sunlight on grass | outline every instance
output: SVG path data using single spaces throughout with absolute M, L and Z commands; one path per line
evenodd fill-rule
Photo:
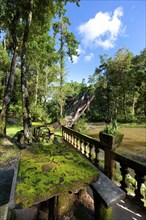
M 22 126 L 18 125 L 8 125 L 7 128 L 6 132 L 8 136 L 13 137 L 18 131 L 22 130 Z
M 61 138 L 62 134 L 62 130 L 56 130 L 54 134 L 57 136 L 60 136 Z

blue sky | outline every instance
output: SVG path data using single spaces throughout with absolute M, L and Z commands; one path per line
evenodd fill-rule
M 67 81 L 72 81 L 70 80 L 81 82 L 84 77 L 87 83 L 88 77 L 94 73 L 96 67 L 98 67 L 100 63 L 99 56 L 100 55 L 106 54 L 112 57 L 117 52 L 119 48 L 124 47 L 128 48 L 134 55 L 140 54 L 140 53 L 146 46 L 146 0 L 139 0 L 135 1 L 129 0 L 120 0 L 122 1 L 114 0 L 115 1 L 107 0 L 80 0 L 80 7 L 78 7 L 74 4 L 69 4 L 67 7 L 67 16 L 69 17 L 72 24 L 69 29 L 69 30 L 73 32 L 77 39 L 80 43 L 79 49 L 80 57 L 74 57 L 74 63 L 71 63 L 67 58 L 66 63 Z

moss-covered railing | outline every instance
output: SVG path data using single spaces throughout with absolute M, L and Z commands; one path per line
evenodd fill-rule
M 138 161 L 128 154 L 125 154 L 122 149 L 123 148 L 116 148 L 108 146 L 105 146 L 102 144 L 97 140 L 77 132 L 71 129 L 62 126 L 62 132 L 63 140 L 67 141 L 67 142 L 83 155 L 98 168 L 102 170 L 110 179 L 115 180 L 116 177 L 116 182 L 119 182 L 121 186 L 120 186 L 127 194 L 129 190 L 129 185 L 132 185 L 133 189 L 133 199 L 139 204 L 143 206 L 144 206 L 144 201 L 146 204 L 146 160 L 141 161 Z M 99 158 L 100 151 L 103 151 L 103 159 L 102 164 Z M 120 176 L 117 179 L 116 176 Z M 119 172 L 118 174 L 116 173 Z M 132 173 L 132 178 L 131 176 Z M 130 180 L 127 179 L 129 178 Z

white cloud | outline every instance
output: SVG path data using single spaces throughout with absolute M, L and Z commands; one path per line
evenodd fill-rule
M 117 40 L 118 36 L 121 32 L 123 28 L 121 18 L 123 15 L 123 9 L 120 7 L 119 7 L 114 10 L 113 15 L 112 13 L 104 12 L 99 12 L 94 16 L 96 17 L 92 18 L 85 23 L 82 24 L 78 27 L 79 33 L 82 37 L 82 43 L 87 47 L 96 47 L 100 46 L 104 48 L 104 49 L 108 49 L 113 48 L 116 40 Z
M 79 58 L 80 55 L 85 53 L 85 52 L 79 45 L 79 49 L 78 47 L 77 51 L 79 55 L 79 56 L 73 56 L 75 55 L 72 56 L 73 62 L 73 64 L 76 64 L 79 60 Z
M 90 54 L 85 56 L 84 59 L 86 62 L 89 62 L 93 59 L 94 55 L 95 54 L 91 53 Z

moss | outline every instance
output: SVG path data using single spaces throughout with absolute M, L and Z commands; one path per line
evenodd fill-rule
M 90 163 L 84 159 L 76 152 L 72 149 L 68 147 L 65 143 L 60 143 L 59 140 L 57 145 L 52 142 L 48 143 L 40 143 L 36 145 L 33 149 L 26 149 L 21 152 L 21 158 L 19 168 L 16 190 L 15 202 L 23 207 L 28 207 L 46 200 L 56 194 L 64 193 L 75 189 L 90 183 L 91 182 L 96 180 L 98 176 L 98 172 L 96 168 Z

